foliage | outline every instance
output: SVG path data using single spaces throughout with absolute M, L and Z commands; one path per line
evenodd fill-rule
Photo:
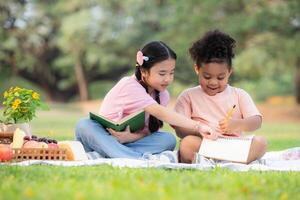
M 28 122 L 32 120 L 35 116 L 36 110 L 40 108 L 45 109 L 47 108 L 45 104 L 41 101 L 39 93 L 29 89 L 17 87 L 10 87 L 10 89 L 4 92 L 3 97 L 4 97 L 4 101 L 3 103 L 4 107 L 3 114 L 3 118 L 4 118 L 2 122 L 6 124 L 11 123 L 17 123 Z
M 114 86 L 115 82 L 111 81 L 98 81 L 91 84 L 90 85 L 89 90 L 91 94 L 91 99 L 103 99 L 104 97 L 110 89 L 111 88 Z
M 257 101 L 261 101 L 261 102 L 272 96 L 288 96 L 292 94 L 293 92 L 294 87 L 290 74 L 286 73 L 284 73 L 279 76 L 275 77 L 274 79 L 270 79 L 266 77 L 263 77 L 254 82 L 246 79 L 235 82 L 234 85 L 240 88 L 242 88 L 250 94 L 252 98 L 256 100 Z
M 272 81 L 277 85 L 282 83 L 273 78 L 276 74 L 283 73 L 292 83 L 294 70 L 300 55 L 299 49 L 300 41 L 300 19 L 299 12 L 300 4 L 298 0 L 282 1 L 251 1 L 231 0 L 227 1 L 213 0 L 198 1 L 194 0 L 178 1 L 171 0 L 155 1 L 130 0 L 118 1 L 106 1 L 102 0 L 84 1 L 75 0 L 65 1 L 20 1 L 15 0 L 1 2 L 0 6 L 3 11 L 0 17 L 0 37 L 3 42 L 0 46 L 0 60 L 1 72 L 5 71 L 6 75 L 3 79 L 0 75 L 1 82 L 5 82 L 7 77 L 14 75 L 22 77 L 32 83 L 40 86 L 45 92 L 49 100 L 64 101 L 77 99 L 87 93 L 86 98 L 95 96 L 91 91 L 90 85 L 99 81 L 116 81 L 133 69 L 136 51 L 145 43 L 151 40 L 163 40 L 177 52 L 178 57 L 175 78 L 183 85 L 195 85 L 196 81 L 192 62 L 188 54 L 188 49 L 192 42 L 199 38 L 206 31 L 217 28 L 227 32 L 237 40 L 236 57 L 234 67 L 236 73 L 232 80 L 235 83 L 248 81 L 254 83 L 258 81 Z M 283 93 L 293 94 L 289 86 Z M 278 94 L 283 92 L 278 90 Z

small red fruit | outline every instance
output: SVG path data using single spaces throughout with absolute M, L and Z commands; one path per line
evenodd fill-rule
M 49 149 L 58 149 L 59 147 L 57 144 L 53 143 L 49 143 L 48 146 Z
M 13 157 L 13 151 L 11 147 L 9 146 L 11 145 L 0 144 L 0 161 L 10 161 Z

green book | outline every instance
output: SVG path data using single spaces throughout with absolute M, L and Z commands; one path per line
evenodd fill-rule
M 144 110 L 140 110 L 140 111 L 135 112 L 125 117 L 119 121 L 116 121 L 118 122 L 109 119 L 101 115 L 96 114 L 91 112 L 89 114 L 90 119 L 97 121 L 100 124 L 105 128 L 111 128 L 115 130 L 116 131 L 124 131 L 129 124 L 130 130 L 132 133 L 137 131 L 143 128 L 144 127 L 145 119 L 145 112 Z

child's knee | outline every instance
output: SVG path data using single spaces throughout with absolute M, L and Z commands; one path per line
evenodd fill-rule
M 159 140 L 161 141 L 162 148 L 166 150 L 174 150 L 176 146 L 176 136 L 175 138 L 174 134 L 163 132 L 165 133 L 161 133 L 163 134 L 161 135 Z
M 183 138 L 180 143 L 179 154 L 180 152 L 180 162 L 189 163 L 191 163 L 193 160 L 196 152 L 198 152 L 201 142 L 201 138 L 197 136 L 191 135 L 190 135 Z
M 85 118 L 81 119 L 77 122 L 75 129 L 75 135 L 78 136 L 84 133 L 85 133 L 88 128 L 89 119 Z
M 168 143 L 167 147 L 169 151 L 170 150 L 174 150 L 176 146 L 176 138 L 174 134 L 168 133 L 167 133 L 165 141 L 169 142 Z
M 199 143 L 199 147 L 200 147 L 201 139 L 200 137 L 192 135 L 189 135 L 185 137 L 181 140 L 180 145 L 180 149 L 192 149 L 195 145 L 195 143 Z M 198 146 L 197 144 L 196 146 Z
M 267 146 L 267 141 L 264 137 L 258 136 L 256 136 L 254 140 L 255 145 L 258 150 L 263 153 L 266 152 Z

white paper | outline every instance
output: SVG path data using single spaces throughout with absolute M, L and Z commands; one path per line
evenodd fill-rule
M 230 137 L 218 138 L 217 140 L 203 139 L 198 153 L 206 157 L 222 160 L 226 160 L 236 162 L 241 162 L 246 163 L 248 158 L 249 153 L 252 140 L 254 136 L 255 135 L 250 135 L 252 136 L 240 137 Z

